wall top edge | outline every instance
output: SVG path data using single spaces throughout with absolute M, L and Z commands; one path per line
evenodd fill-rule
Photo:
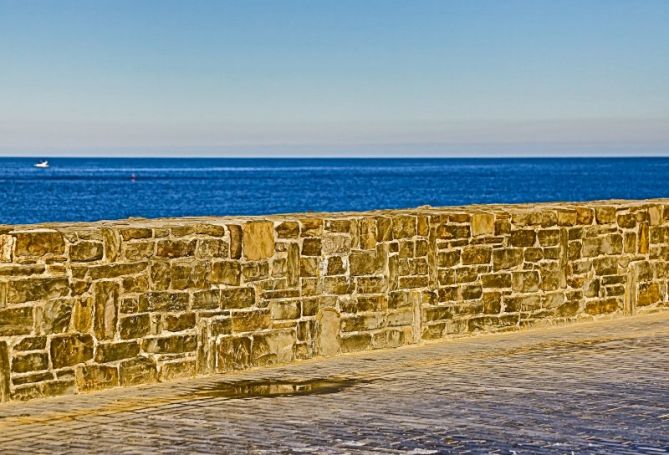
M 637 200 L 617 199 L 571 202 L 545 202 L 508 204 L 478 204 L 455 206 L 440 206 L 436 207 L 425 205 L 413 208 L 397 209 L 383 209 L 363 211 L 328 212 L 304 212 L 263 215 L 213 216 L 150 218 L 132 218 L 116 220 L 103 220 L 92 222 L 51 222 L 31 224 L 0 224 L 0 234 L 25 231 L 54 230 L 62 231 L 77 230 L 97 230 L 103 228 L 133 228 L 187 226 L 201 224 L 210 224 L 217 225 L 236 224 L 262 220 L 279 222 L 288 220 L 307 219 L 312 218 L 327 219 L 362 218 L 369 216 L 416 215 L 434 215 L 456 213 L 491 213 L 489 214 L 528 212 L 539 210 L 553 210 L 608 206 L 623 209 L 641 208 L 651 205 L 669 205 L 669 198 L 654 198 Z

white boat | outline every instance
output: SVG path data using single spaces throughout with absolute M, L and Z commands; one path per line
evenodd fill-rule
M 47 160 L 43 160 L 38 163 L 34 164 L 34 167 L 39 168 L 48 168 L 49 166 L 48 162 Z

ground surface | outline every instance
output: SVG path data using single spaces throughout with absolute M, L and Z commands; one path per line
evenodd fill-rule
M 182 382 L 0 406 L 0 453 L 156 453 L 263 453 L 270 452 L 293 453 L 539 453 L 669 453 L 669 312 L 658 314 L 556 328 L 461 339 L 394 350 L 353 355 L 231 375 L 210 377 Z

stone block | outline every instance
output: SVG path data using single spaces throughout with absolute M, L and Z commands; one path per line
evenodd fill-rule
M 13 257 L 14 237 L 10 235 L 0 235 L 0 263 L 8 263 L 12 262 Z
M 622 310 L 622 303 L 616 298 L 608 298 L 606 299 L 601 299 L 593 301 L 586 302 L 584 310 L 586 314 L 595 315 L 606 314 Z
M 486 264 L 490 262 L 492 254 L 492 248 L 487 246 L 471 246 L 463 248 L 461 258 L 463 265 L 482 264 Z
M 50 351 L 53 368 L 57 369 L 83 363 L 93 358 L 94 345 L 92 336 L 87 334 L 75 334 L 52 337 L 50 345 Z
M 118 319 L 119 308 L 118 304 L 119 292 L 119 283 L 104 281 L 95 283 L 93 287 L 94 319 L 94 331 L 95 335 L 98 340 L 104 340 L 113 339 L 116 333 L 116 327 Z
M 39 333 L 51 334 L 62 333 L 68 331 L 72 317 L 74 302 L 70 299 L 59 299 L 48 301 L 42 306 L 37 307 L 37 329 Z
M 352 240 L 350 236 L 344 235 L 329 235 L 322 238 L 321 249 L 321 253 L 325 255 L 342 254 L 350 252 L 352 245 Z
M 637 300 L 636 302 L 638 306 L 645 306 L 652 305 L 658 303 L 663 300 L 663 298 L 659 283 L 655 282 L 647 282 L 643 283 L 639 283 Z
M 6 299 L 8 304 L 17 304 L 26 302 L 39 301 L 58 298 L 67 296 L 70 292 L 68 279 L 64 277 L 50 278 L 36 278 L 30 278 L 11 281 L 8 283 Z
M 372 349 L 372 338 L 371 334 L 367 333 L 360 333 L 358 334 L 354 334 L 342 337 L 340 341 L 340 348 L 342 353 L 354 352 Z
M 368 275 L 374 274 L 380 272 L 383 265 L 383 262 L 376 251 L 352 251 L 349 257 L 350 274 L 353 276 Z
M 494 235 L 495 231 L 495 217 L 493 214 L 483 213 L 476 213 L 472 215 L 471 224 L 471 234 L 475 237 L 485 235 Z
M 119 230 L 119 233 L 123 241 L 127 241 L 132 240 L 153 238 L 153 231 L 149 228 L 124 228 Z
M 15 255 L 21 257 L 40 257 L 46 255 L 61 255 L 65 253 L 65 240 L 60 232 L 48 230 L 37 230 L 33 231 L 19 232 L 15 234 Z
M 142 350 L 149 353 L 164 354 L 184 353 L 196 351 L 197 347 L 197 339 L 195 335 L 172 335 L 174 336 L 160 337 L 152 337 L 143 339 L 142 344 Z
M 220 307 L 223 309 L 241 309 L 253 306 L 255 302 L 255 290 L 250 287 L 244 287 L 242 288 L 238 288 L 224 289 L 220 291 Z
M 189 312 L 190 313 L 174 314 L 167 314 L 162 317 L 162 328 L 164 331 L 175 332 L 179 332 L 195 328 L 196 320 L 195 313 Z
M 275 331 L 259 334 L 254 334 L 251 355 L 251 364 L 254 366 L 264 366 L 290 362 L 294 360 L 295 352 L 295 332 L 291 330 L 282 330 L 280 331 Z
M 269 305 L 272 320 L 281 320 L 298 319 L 301 314 L 301 308 L 300 301 L 275 301 L 270 303 L 270 307 Z
M 161 240 L 157 242 L 156 251 L 156 256 L 159 257 L 171 258 L 190 257 L 194 256 L 197 243 L 197 240 Z
M 217 289 L 212 290 L 195 292 L 192 294 L 193 302 L 192 306 L 194 310 L 211 309 L 218 309 L 221 305 L 221 291 Z
M 300 232 L 300 227 L 298 222 L 292 221 L 285 221 L 278 224 L 275 229 L 278 238 L 283 239 L 294 239 L 299 238 Z
M 156 244 L 152 241 L 147 241 L 143 242 L 137 242 L 127 243 L 123 245 L 124 255 L 125 258 L 130 261 L 136 261 L 150 258 L 155 255 Z
M 11 308 L 0 310 L 0 336 L 29 335 L 33 330 L 34 323 L 33 314 L 33 307 L 21 307 L 19 308 Z
M 301 254 L 304 256 L 321 256 L 322 242 L 320 238 L 304 238 L 302 245 L 302 250 Z
M 75 377 L 78 390 L 84 392 L 104 389 L 119 386 L 119 374 L 117 366 L 101 365 L 82 365 L 77 368 Z
M 254 221 L 243 224 L 243 251 L 244 255 L 247 260 L 255 261 L 265 259 L 273 256 L 275 247 L 274 240 L 274 230 L 273 223 L 268 221 Z
M 532 230 L 517 230 L 511 232 L 509 241 L 511 246 L 518 247 L 530 247 L 534 245 L 536 240 L 536 232 Z
M 251 365 L 251 355 L 252 337 L 247 337 L 226 336 L 221 338 L 217 341 L 216 350 L 216 371 L 221 372 L 244 369 Z
M 12 360 L 11 371 L 15 373 L 25 373 L 37 371 L 47 370 L 49 365 L 48 358 L 48 354 L 43 352 L 39 352 L 37 353 L 31 353 L 14 356 Z
M 14 344 L 12 348 L 14 352 L 21 351 L 27 351 L 42 350 L 46 348 L 47 336 L 29 336 L 21 339 Z
M 102 343 L 97 344 L 95 352 L 95 361 L 99 363 L 117 362 L 115 361 L 137 357 L 140 351 L 139 344 L 135 341 L 123 341 L 125 342 Z
M 506 270 L 511 269 L 523 263 L 523 249 L 501 249 L 493 250 L 493 270 L 495 271 Z
M 139 338 L 146 336 L 150 332 L 151 326 L 150 318 L 149 314 L 139 314 L 121 318 L 119 321 L 119 330 L 120 338 L 125 340 Z
M 123 386 L 146 384 L 157 382 L 157 369 L 155 364 L 150 358 L 139 357 L 141 358 L 132 359 L 121 362 L 119 366 L 119 373 L 120 385 Z
M 232 325 L 233 331 L 238 333 L 243 332 L 252 332 L 271 328 L 271 314 L 269 309 L 260 310 L 237 312 L 232 312 Z
M 189 294 L 185 292 L 150 292 L 140 296 L 139 305 L 139 312 L 154 311 L 186 311 L 188 308 L 189 298 Z
M 196 374 L 196 360 L 185 360 L 183 361 L 178 361 L 165 363 L 160 366 L 159 379 L 162 382 L 171 381 L 177 379 L 194 377 Z
M 521 271 L 517 272 L 512 272 L 512 290 L 519 292 L 535 292 L 539 290 L 540 276 L 538 271 Z
M 85 262 L 96 261 L 102 259 L 104 250 L 102 242 L 92 241 L 82 241 L 70 246 L 69 256 L 71 261 L 78 262 Z
M 597 224 L 610 224 L 616 222 L 616 207 L 595 207 L 595 217 Z
M 241 272 L 241 266 L 239 262 L 235 261 L 221 261 L 212 263 L 211 272 L 211 282 L 218 284 L 225 284 L 234 286 L 238 286 L 240 284 Z

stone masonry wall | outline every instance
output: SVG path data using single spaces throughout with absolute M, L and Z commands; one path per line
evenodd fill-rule
M 552 324 L 669 307 L 669 200 L 557 204 L 453 207 L 356 213 L 304 214 L 246 218 L 195 218 L 0 227 L 0 401 L 17 400 L 162 381 L 356 351 L 398 346 L 474 332 L 512 330 L 537 324 Z

